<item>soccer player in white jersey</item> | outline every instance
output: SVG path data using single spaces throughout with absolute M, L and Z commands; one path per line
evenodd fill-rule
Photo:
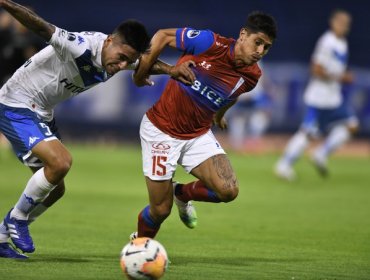
M 10 245 L 9 236 L 16 247 L 24 252 L 32 253 L 35 249 L 28 227 L 29 223 L 33 221 L 55 202 L 63 196 L 65 189 L 64 178 L 71 167 L 72 161 L 71 155 L 65 147 L 59 140 L 59 136 L 53 115 L 53 109 L 55 105 L 96 85 L 107 80 L 120 70 L 131 69 L 139 57 L 149 49 L 150 39 L 144 25 L 134 20 L 125 21 L 118 26 L 112 34 L 108 35 L 97 32 L 69 32 L 50 24 L 28 9 L 16 3 L 6 0 L 0 0 L 0 6 L 10 13 L 15 19 L 47 41 L 49 45 L 31 58 L 21 67 L 14 74 L 0 90 L 0 131 L 8 138 L 18 158 L 34 172 L 15 206 L 8 213 L 0 224 L 0 257 L 11 258 L 28 258 Z M 192 78 L 192 72 L 186 63 L 174 67 L 158 61 L 151 70 L 153 74 L 169 74 L 174 78 L 184 82 L 188 77 Z M 147 80 L 148 86 L 152 82 Z
M 352 133 L 356 131 L 358 127 L 358 120 L 350 110 L 345 102 L 343 102 L 341 88 L 341 83 L 350 83 L 354 80 L 351 72 L 347 71 L 348 49 L 346 37 L 350 29 L 351 21 L 351 17 L 349 13 L 343 10 L 335 10 L 332 14 L 329 21 L 330 29 L 321 36 L 318 41 L 312 57 L 311 70 L 311 77 L 304 94 L 304 99 L 307 109 L 303 122 L 299 131 L 292 137 L 287 146 L 283 155 L 278 162 L 275 168 L 275 173 L 280 177 L 289 181 L 294 180 L 296 176 L 293 169 L 293 165 L 303 152 L 308 145 L 310 140 L 318 136 L 323 133 L 328 133 L 324 143 L 316 149 L 312 155 L 312 162 L 322 176 L 328 175 L 327 162 L 328 156 L 350 139 Z

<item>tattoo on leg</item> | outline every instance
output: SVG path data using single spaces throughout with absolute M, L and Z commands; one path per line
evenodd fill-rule
M 212 157 L 212 161 L 215 168 L 218 176 L 224 181 L 224 186 L 222 186 L 226 189 L 229 189 L 233 188 L 237 185 L 237 181 L 236 176 L 232 168 L 229 160 L 226 155 L 217 155 Z

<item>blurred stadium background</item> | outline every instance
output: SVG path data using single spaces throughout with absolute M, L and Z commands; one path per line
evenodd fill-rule
M 317 39 L 327 28 L 328 15 L 335 8 L 347 9 L 353 16 L 353 26 L 349 37 L 350 57 L 349 65 L 356 75 L 356 80 L 354 84 L 345 88 L 345 97 L 349 98 L 360 120 L 360 131 L 356 138 L 370 137 L 370 72 L 369 68 L 370 58 L 368 51 L 370 40 L 368 33 L 368 12 L 370 8 L 370 2 L 357 0 L 353 1 L 342 0 L 334 1 L 292 1 L 288 0 L 276 1 L 263 0 L 255 1 L 239 1 L 231 2 L 212 0 L 190 1 L 151 1 L 147 0 L 135 1 L 118 1 L 112 0 L 102 1 L 41 1 L 31 0 L 19 2 L 31 6 L 42 16 L 51 22 L 70 31 L 101 31 L 109 34 L 119 22 L 128 18 L 135 18 L 143 22 L 152 34 L 159 28 L 189 26 L 201 29 L 210 29 L 218 33 L 235 38 L 243 25 L 248 13 L 253 10 L 263 10 L 275 16 L 279 26 L 278 38 L 269 54 L 264 60 L 264 70 L 272 85 L 270 94 L 273 98 L 271 123 L 267 133 L 290 133 L 297 129 L 304 112 L 302 98 L 304 88 L 307 82 L 310 57 Z M 142 115 L 158 98 L 165 84 L 167 78 L 163 76 L 154 77 L 157 86 L 150 88 L 137 88 L 132 84 L 130 73 L 121 73 L 111 81 L 60 105 L 56 111 L 57 121 L 65 139 L 116 140 L 138 141 L 138 129 Z M 173 64 L 179 54 L 175 51 L 167 51 L 161 58 Z
M 275 16 L 279 26 L 278 38 L 263 64 L 272 98 L 271 123 L 262 144 L 264 151 L 274 151 L 261 156 L 246 156 L 230 152 L 230 158 L 239 178 L 242 190 L 236 202 L 221 205 L 197 204 L 202 225 L 189 233 L 180 225 L 177 215 L 172 215 L 163 226 L 158 239 L 167 247 L 172 263 L 164 279 L 188 280 L 193 279 L 240 279 L 369 279 L 370 244 L 369 240 L 370 225 L 368 217 L 370 209 L 369 181 L 370 93 L 369 19 L 370 1 L 354 0 L 339 0 L 333 1 L 311 0 L 296 1 L 290 0 L 221 1 L 217 0 L 159 1 L 141 0 L 71 1 L 21 0 L 21 4 L 30 6 L 46 20 L 70 31 L 98 31 L 110 33 L 121 20 L 136 18 L 143 22 L 152 34 L 159 28 L 188 26 L 209 29 L 226 36 L 237 37 L 248 13 L 254 10 L 263 10 Z M 11 260 L 0 260 L 0 271 L 10 279 L 56 279 L 122 279 L 118 264 L 118 254 L 136 224 L 137 212 L 148 201 L 141 170 L 139 143 L 139 125 L 144 112 L 158 99 L 167 80 L 164 76 L 153 77 L 157 85 L 150 88 L 136 88 L 131 81 L 131 73 L 121 72 L 110 81 L 61 104 L 56 109 L 57 122 L 63 137 L 74 158 L 74 166 L 67 177 L 68 187 L 67 197 L 30 228 L 38 247 L 30 262 L 15 265 Z M 303 116 L 303 91 L 309 77 L 309 62 L 316 40 L 327 28 L 327 18 L 334 8 L 344 8 L 353 15 L 353 26 L 349 37 L 350 57 L 349 64 L 356 77 L 355 83 L 344 88 L 344 94 L 355 109 L 360 121 L 360 130 L 355 140 L 339 152 L 347 151 L 345 156 L 331 163 L 336 172 L 328 181 L 319 178 L 308 162 L 304 161 L 297 167 L 302 179 L 290 184 L 274 178 L 272 171 L 277 155 L 290 135 L 296 130 Z M 0 209 L 3 214 L 14 204 L 30 174 L 11 153 L 0 150 Z M 161 59 L 174 64 L 179 53 L 175 51 L 166 51 Z M 179 168 L 176 180 L 187 181 L 192 179 Z M 227 139 L 224 133 L 219 132 L 220 139 Z M 86 141 L 93 145 L 79 145 Z

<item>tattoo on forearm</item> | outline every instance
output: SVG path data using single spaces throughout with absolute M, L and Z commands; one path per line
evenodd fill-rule
M 153 65 L 150 70 L 150 74 L 169 74 L 169 71 L 170 65 L 167 64 L 159 60 L 157 60 Z
M 218 176 L 224 181 L 224 186 L 222 186 L 226 189 L 230 189 L 233 188 L 237 185 L 237 181 L 236 176 L 226 155 L 222 154 L 220 154 L 212 157 L 212 161 L 215 168 Z

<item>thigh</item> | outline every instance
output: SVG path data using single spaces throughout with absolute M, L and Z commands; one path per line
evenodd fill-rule
M 236 176 L 229 160 L 226 154 L 219 154 L 211 157 L 206 160 L 193 169 L 190 173 L 205 183 L 206 186 L 218 192 L 224 192 L 237 187 L 237 181 Z
M 40 160 L 45 166 L 47 165 L 51 166 L 57 163 L 58 162 L 71 162 L 71 156 L 69 152 L 65 146 L 57 139 L 53 139 L 51 140 L 44 140 L 38 143 L 32 148 L 31 153 L 32 156 Z
M 210 130 L 205 134 L 192 140 L 188 140 L 183 148 L 181 156 L 179 160 L 179 164 L 189 173 L 195 168 L 208 159 L 216 155 L 225 154 L 225 152 L 213 134 L 211 130 Z
M 0 104 L 0 116 L 1 120 L 0 125 L 0 129 L 12 145 L 13 149 L 20 161 L 21 161 L 26 165 L 32 167 L 38 167 L 42 166 L 42 162 L 32 154 L 32 149 L 42 141 L 49 141 L 58 139 L 59 135 L 54 121 L 48 122 L 42 120 L 33 112 L 25 108 L 16 108 L 10 107 Z

